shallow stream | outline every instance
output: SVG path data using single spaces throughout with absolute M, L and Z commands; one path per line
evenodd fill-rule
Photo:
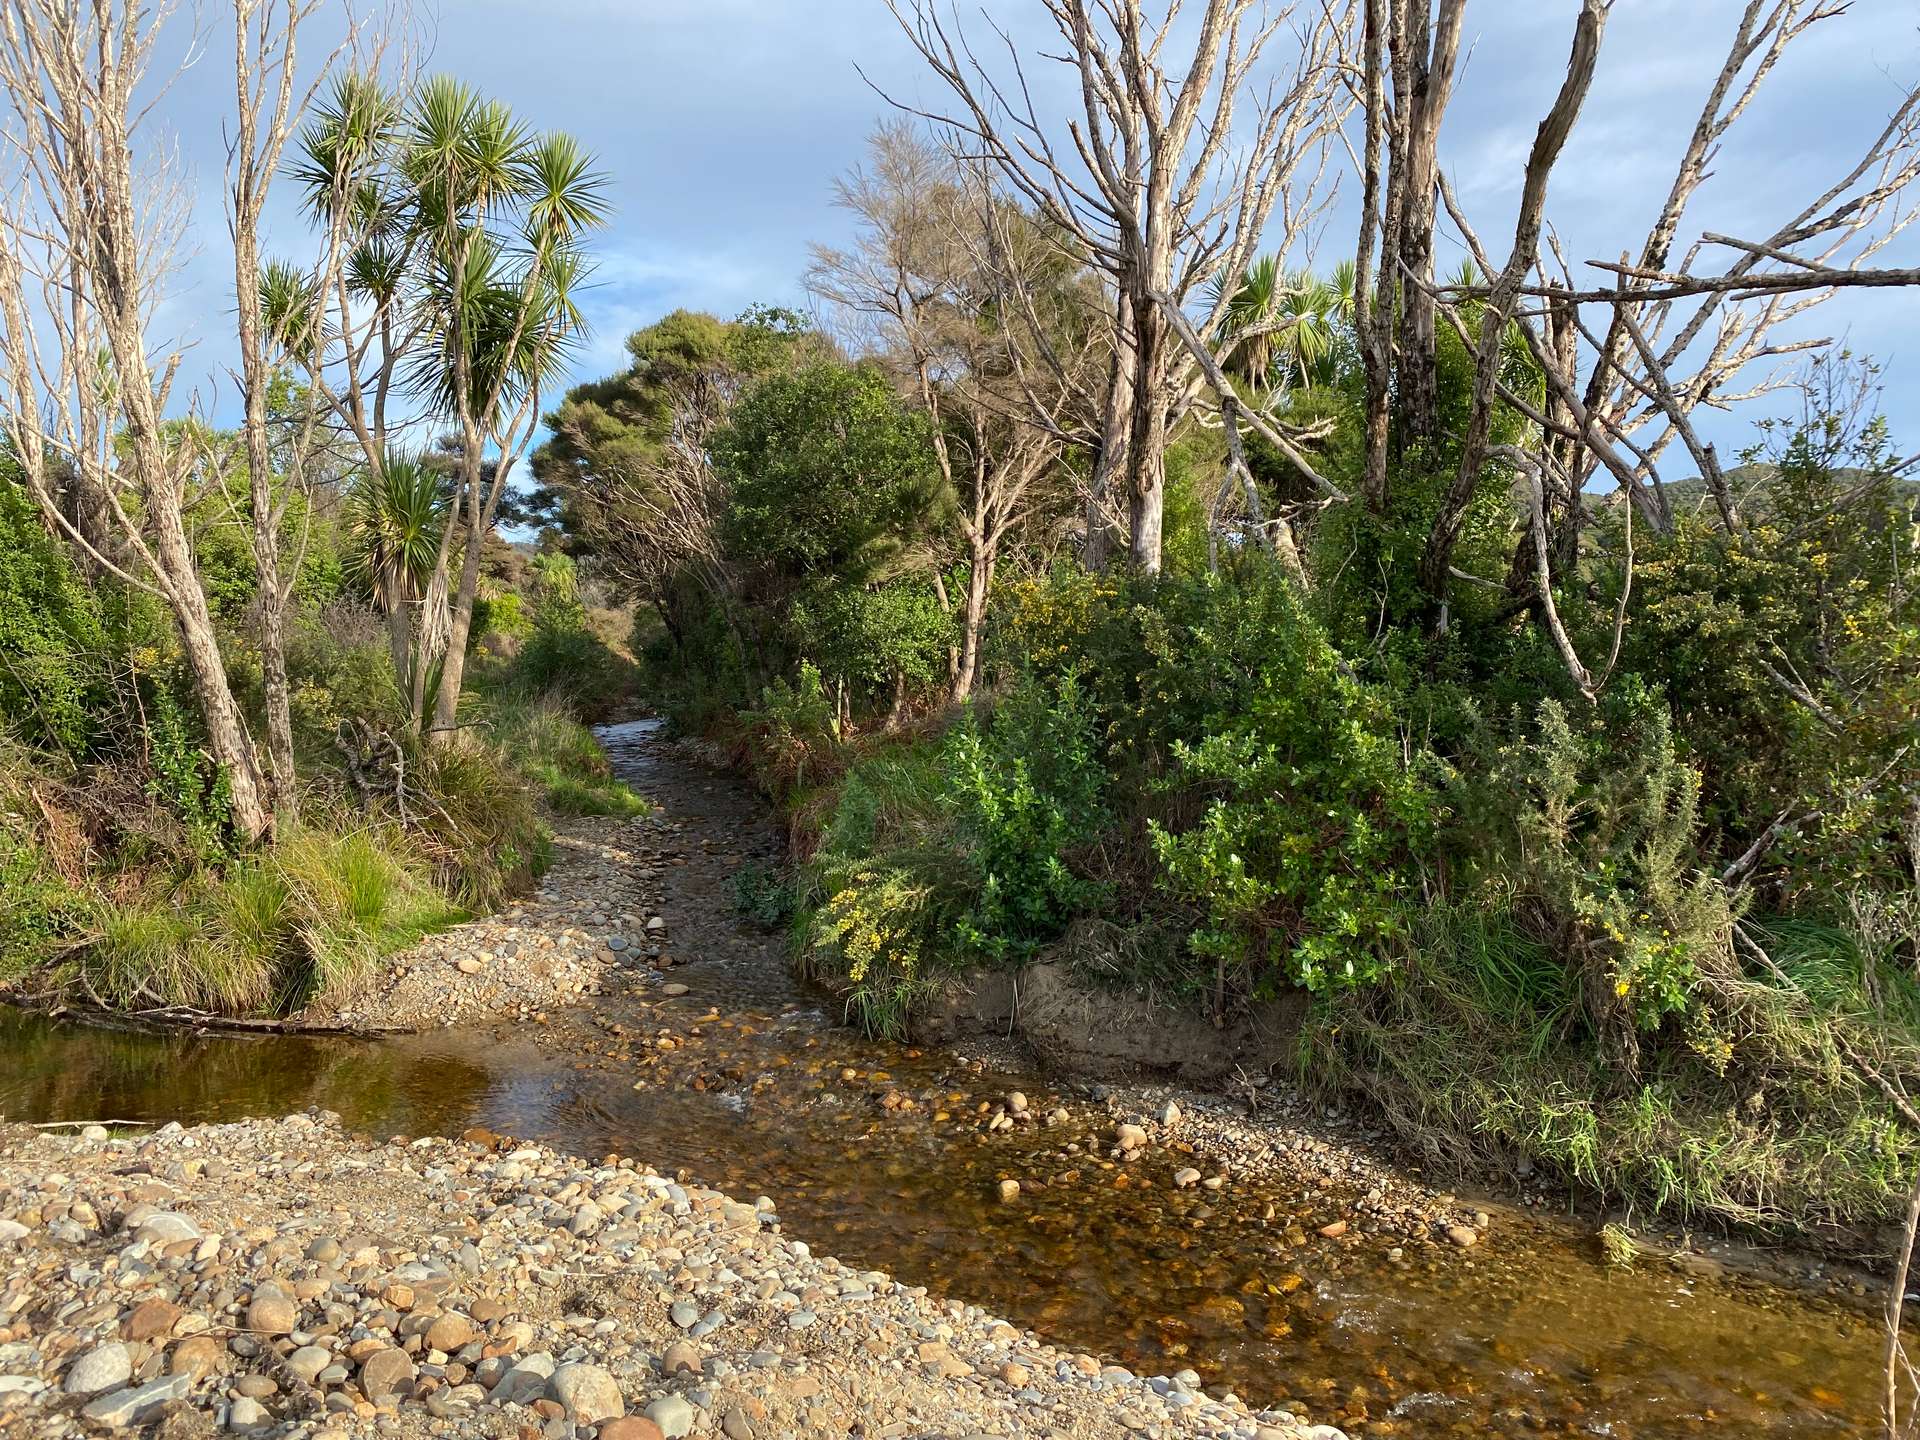
M 1364 1234 L 1335 1245 L 1312 1233 L 1343 1203 L 1319 1181 L 1237 1180 L 1218 1193 L 1115 1183 L 1090 1151 L 1106 1115 L 1042 1078 L 991 1072 L 952 1055 L 876 1045 L 837 1027 L 785 973 L 774 941 L 740 932 L 726 915 L 727 879 L 742 855 L 763 847 L 767 824 L 751 795 L 654 747 L 643 725 L 606 732 L 616 763 L 678 821 L 686 865 L 669 872 L 664 905 L 694 956 L 676 975 L 693 993 L 671 1006 L 644 992 L 611 998 L 561 1046 L 511 1026 L 374 1040 L 139 1031 L 77 1024 L 0 1008 L 0 1114 L 11 1120 L 215 1121 L 322 1106 L 372 1134 L 459 1134 L 474 1125 L 588 1154 L 625 1153 L 745 1197 L 774 1196 L 788 1230 L 828 1253 L 990 1308 L 1053 1339 L 1157 1375 L 1189 1366 L 1256 1405 L 1286 1404 L 1357 1436 L 1853 1437 L 1873 1430 L 1878 1336 L 1869 1318 L 1820 1297 L 1652 1262 L 1611 1270 L 1579 1226 L 1498 1209 L 1488 1241 L 1469 1254 Z M 988 1135 L 978 1110 L 1016 1085 L 1074 1111 L 1068 1125 Z M 996 1181 L 1021 1178 L 1019 1201 L 999 1203 Z M 886 1093 L 912 1098 L 910 1109 L 883 1108 Z

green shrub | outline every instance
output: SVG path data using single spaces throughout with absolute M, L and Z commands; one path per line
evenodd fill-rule
M 98 598 L 79 577 L 65 549 L 48 535 L 29 496 L 8 474 L 4 457 L 0 457 L 0 722 L 32 743 L 54 747 L 77 759 L 93 750 L 97 728 L 96 714 L 104 705 L 107 691 L 108 631 Z
M 934 982 L 930 972 L 949 939 L 953 918 L 952 892 L 919 865 L 870 865 L 848 873 L 812 919 L 812 949 L 850 984 L 850 1006 L 868 1033 L 903 1038 L 910 1015 Z
M 71 932 L 84 908 L 84 898 L 56 874 L 32 839 L 0 829 L 0 981 L 26 975 L 51 960 L 60 942 Z
M 1289 983 L 1317 991 L 1372 982 L 1404 951 L 1408 912 L 1422 897 L 1421 866 L 1438 818 L 1440 765 L 1430 753 L 1403 740 L 1402 696 L 1356 677 L 1279 566 L 1249 555 L 1223 574 L 1143 583 L 1062 571 L 1043 584 L 1019 587 L 1012 616 L 998 640 L 1003 663 L 1039 677 L 1084 676 L 1096 763 L 1113 778 L 1115 807 L 1143 818 L 1163 904 L 1175 901 L 1195 917 L 1191 946 L 1216 968 L 1215 999 L 1270 994 Z
M 1435 794 L 1429 776 L 1406 761 L 1392 708 L 1384 696 L 1342 673 L 1334 652 L 1302 616 L 1271 628 L 1272 645 L 1256 689 L 1238 713 L 1219 717 L 1217 728 L 1195 743 L 1176 741 L 1177 784 L 1209 796 L 1198 822 L 1183 826 L 1155 823 L 1152 834 L 1170 892 L 1200 907 L 1202 918 L 1192 946 L 1264 997 L 1274 994 L 1282 981 L 1319 991 L 1373 983 L 1406 952 L 1409 911 L 1420 902 L 1419 861 L 1434 826 Z
M 233 840 L 229 778 L 200 745 L 183 707 L 167 684 L 155 685 L 151 705 L 148 791 L 182 824 L 195 857 L 212 861 L 227 854 Z
M 736 913 L 759 928 L 770 931 L 780 929 L 792 919 L 794 908 L 792 889 L 773 867 L 759 862 L 748 862 L 733 875 L 734 907 Z
M 1717 880 L 1700 873 L 1699 773 L 1679 758 L 1666 705 L 1628 682 L 1608 694 L 1604 708 L 1578 725 L 1558 701 L 1543 702 L 1531 727 L 1495 753 L 1481 799 L 1464 801 L 1456 838 L 1462 849 L 1479 848 L 1484 854 L 1475 866 L 1487 886 L 1512 893 L 1520 920 L 1567 965 L 1585 994 L 1589 1020 L 1623 1059 L 1634 1049 L 1630 1031 L 1654 1031 L 1667 1017 L 1687 1014 L 1702 973 L 1733 974 L 1732 905 Z
M 751 738 L 753 763 L 764 786 L 777 798 L 782 798 L 838 771 L 843 764 L 841 727 L 833 700 L 827 695 L 820 672 L 812 663 L 803 661 L 793 682 L 777 678 L 764 688 L 758 708 L 740 716 Z
M 913 1008 L 956 954 L 957 925 L 976 886 L 977 873 L 956 842 L 937 744 L 893 745 L 860 761 L 845 775 L 814 853 L 796 880 L 793 932 L 803 964 L 811 972 L 846 983 L 852 1009 L 871 1032 L 900 1035 Z
M 731 494 L 722 527 L 726 544 L 746 561 L 776 598 L 784 598 L 810 577 L 830 576 L 844 585 L 861 586 L 881 572 L 942 502 L 929 422 L 902 402 L 891 380 L 876 366 L 849 367 L 825 361 L 767 375 L 750 387 L 734 406 L 729 421 L 712 441 L 713 462 Z
M 364 721 L 382 731 L 399 732 L 407 727 L 407 706 L 395 676 L 384 622 L 368 608 L 338 601 L 310 614 L 300 615 L 289 627 L 286 652 L 297 747 L 312 756 L 334 763 L 336 738 L 342 719 Z
M 1637 1074 L 1628 1074 L 1596 1044 L 1582 979 L 1510 904 L 1437 905 L 1419 915 L 1409 962 L 1368 992 L 1318 1001 L 1304 1036 L 1301 1078 L 1330 1092 L 1345 1090 L 1367 1096 L 1409 1141 L 1459 1168 L 1504 1166 L 1522 1154 L 1567 1184 L 1637 1199 L 1661 1214 L 1739 1223 L 1770 1231 L 1823 1227 L 1830 1242 L 1866 1248 L 1908 1191 L 1920 1147 L 1880 1090 L 1847 1057 L 1866 1055 L 1879 1073 L 1909 1087 L 1920 1074 L 1913 1032 L 1864 1018 L 1858 991 L 1831 1006 L 1791 980 L 1746 981 L 1723 997 L 1698 996 L 1704 1022 L 1643 1056 Z
M 636 687 L 682 734 L 709 735 L 732 727 L 741 712 L 752 707 L 760 686 L 740 628 L 730 621 L 727 611 L 730 600 L 716 600 L 689 582 L 682 582 L 659 608 L 637 610 L 631 644 L 636 660 Z
M 839 585 L 819 587 L 792 606 L 793 645 L 825 674 L 847 682 L 861 707 L 890 706 L 945 690 L 949 650 L 956 640 L 955 622 L 929 583 L 897 581 L 873 588 Z
M 600 711 L 610 704 L 624 688 L 619 657 L 603 642 L 583 626 L 537 624 L 513 660 L 509 675 L 510 685 L 534 693 L 559 695 L 575 708 Z
M 1091 842 L 1110 821 L 1105 802 L 1106 774 L 1096 751 L 1093 711 L 1073 671 L 1053 680 L 1018 687 L 994 708 L 990 726 L 982 727 L 971 713 L 950 735 L 942 755 L 948 805 L 954 810 L 956 835 L 981 875 L 977 897 L 955 927 L 960 948 L 994 960 L 1024 958 L 1061 933 L 1076 912 L 1096 906 L 1104 890 L 1069 867 L 1070 852 Z
M 522 597 L 518 593 L 508 590 L 494 594 L 477 596 L 469 635 L 469 648 L 476 648 L 490 638 L 498 638 L 511 643 L 522 641 L 533 631 L 533 621 L 527 613 Z

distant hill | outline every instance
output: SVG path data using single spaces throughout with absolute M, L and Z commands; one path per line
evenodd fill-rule
M 1742 514 L 1765 515 L 1767 507 L 1767 493 L 1779 469 L 1772 464 L 1750 464 L 1730 468 L 1725 473 L 1733 501 Z M 1675 515 L 1714 513 L 1714 501 L 1704 477 L 1694 476 L 1663 483 L 1670 507 Z M 1602 515 L 1616 504 L 1622 492 L 1617 488 L 1608 492 L 1588 495 L 1590 512 Z M 1872 472 L 1856 468 L 1846 468 L 1837 472 L 1843 490 L 1870 480 Z M 1906 477 L 1894 481 L 1896 492 L 1911 500 L 1920 501 L 1920 478 Z

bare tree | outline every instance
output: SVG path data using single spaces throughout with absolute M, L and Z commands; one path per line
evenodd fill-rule
M 1521 331 L 1548 381 L 1549 425 L 1573 486 L 1582 486 L 1604 466 L 1653 529 L 1668 530 L 1673 520 L 1658 462 L 1677 439 L 1705 481 L 1724 525 L 1737 532 L 1741 522 L 1717 453 L 1701 439 L 1693 414 L 1751 399 L 1781 383 L 1779 372 L 1749 376 L 1755 363 L 1828 344 L 1819 338 L 1775 342 L 1772 333 L 1844 288 L 1920 284 L 1920 271 L 1870 268 L 1865 263 L 1895 239 L 1913 219 L 1900 197 L 1920 172 L 1920 95 L 1907 91 L 1855 163 L 1763 241 L 1747 241 L 1707 232 L 1691 245 L 1676 271 L 1667 268 L 1687 205 L 1706 178 L 1708 163 L 1791 43 L 1817 24 L 1844 16 L 1847 6 L 1801 0 L 1749 0 L 1678 164 L 1675 179 L 1635 262 L 1591 260 L 1607 283 L 1583 289 L 1556 250 L 1557 280 L 1523 288 L 1537 307 Z M 1695 265 L 1717 252 L 1732 258 L 1724 272 L 1701 274 Z M 1601 306 L 1606 323 L 1589 325 L 1581 311 Z M 1551 333 L 1543 338 L 1530 321 L 1544 313 Z
M 1289 233 L 1312 215 L 1329 144 L 1345 115 L 1336 95 L 1340 58 L 1353 15 L 1351 4 L 1302 6 L 1245 0 L 1208 0 L 1193 19 L 1191 50 L 1171 51 L 1183 7 L 1171 2 L 1151 21 L 1139 3 L 1109 4 L 1096 0 L 1044 0 L 1080 93 L 1077 114 L 1051 124 L 1039 115 L 1018 50 L 1003 31 L 1011 78 L 996 79 L 933 0 L 886 0 L 906 34 L 960 103 L 957 115 L 922 114 L 966 137 L 974 157 L 997 168 L 1010 188 L 1112 286 L 1111 359 L 1092 489 L 1096 507 L 1111 488 L 1127 494 L 1131 559 L 1145 573 L 1160 569 L 1166 441 L 1198 390 L 1195 365 L 1177 332 L 1175 317 L 1215 274 L 1238 274 L 1252 259 L 1277 208 Z M 1292 63 L 1270 68 L 1269 43 L 1285 29 L 1294 39 Z M 1217 313 L 1197 328 L 1202 336 L 1215 333 Z
M 816 245 L 807 284 L 851 321 L 900 374 L 904 388 L 931 419 L 935 454 L 944 481 L 957 500 L 957 518 L 969 565 L 961 612 L 961 641 L 951 667 L 951 695 L 963 701 L 975 686 L 989 594 L 1007 536 L 1022 522 L 1044 479 L 1058 474 L 1068 413 L 1090 379 L 1086 350 L 1068 330 L 1090 333 L 1083 317 L 1061 314 L 1079 308 L 1073 272 L 1013 200 L 995 193 L 989 174 L 903 122 L 882 126 L 870 140 L 870 165 L 836 184 L 836 201 L 862 221 L 859 238 L 849 250 Z M 1035 355 L 1035 334 L 1058 373 Z
M 261 650 L 268 754 L 276 808 L 289 813 L 298 803 L 285 643 L 285 615 L 300 566 L 283 564 L 282 542 L 293 497 L 303 491 L 308 459 L 328 437 L 320 429 L 321 409 L 309 391 L 296 414 L 284 417 L 287 433 L 277 455 L 270 434 L 269 394 L 289 368 L 288 347 L 308 348 L 313 337 L 301 326 L 269 313 L 273 282 L 262 262 L 259 233 L 266 202 L 289 141 L 336 62 L 362 38 L 349 15 L 349 34 L 303 86 L 298 76 L 300 30 L 323 0 L 233 0 L 235 127 L 228 142 L 227 181 L 228 226 L 233 248 L 239 366 L 236 376 L 244 407 L 242 431 L 248 480 L 248 519 L 258 579 L 258 638 Z M 332 286 L 343 252 L 334 244 L 308 285 L 322 293 Z
M 227 777 L 234 828 L 249 842 L 266 836 L 273 821 L 254 746 L 233 694 L 189 541 L 184 512 L 187 487 L 208 442 L 202 426 L 165 420 L 184 352 L 178 342 L 153 349 L 148 327 L 187 226 L 186 204 L 165 152 L 147 140 L 153 59 L 172 7 L 76 5 L 55 0 L 8 0 L 0 9 L 0 86 L 7 98 L 5 206 L 0 208 L 0 318 L 4 319 L 5 374 L 0 375 L 0 417 L 27 484 L 47 521 L 102 569 L 164 598 L 177 624 L 213 759 Z M 56 495 L 63 481 L 83 492 L 110 518 L 111 546 L 73 522 Z
M 1420 570 L 1420 581 L 1429 596 L 1444 597 L 1451 572 L 1453 553 L 1489 452 L 1497 381 L 1501 372 L 1506 338 L 1526 276 L 1536 264 L 1550 177 L 1591 87 L 1611 0 L 1583 0 L 1562 84 L 1554 102 L 1539 127 L 1526 164 L 1513 244 L 1481 307 L 1478 335 L 1471 348 L 1474 379 L 1456 473 L 1431 527 Z M 1432 294 L 1406 260 L 1403 236 L 1402 273 L 1430 319 Z M 1429 403 L 1436 390 L 1430 375 L 1421 392 Z M 1409 195 L 1408 214 L 1414 214 L 1413 196 Z M 1410 334 L 1409 344 L 1424 338 Z
M 1438 429 L 1437 344 L 1434 303 L 1427 289 L 1433 279 L 1434 239 L 1437 217 L 1438 141 L 1452 88 L 1467 0 L 1441 0 L 1435 14 L 1426 0 L 1393 0 L 1388 45 L 1395 103 L 1388 122 L 1388 209 L 1393 218 L 1388 252 L 1396 262 L 1381 269 L 1409 280 L 1401 295 L 1404 311 L 1398 343 L 1398 414 L 1404 444 L 1431 442 Z
M 1504 256 L 1490 252 L 1437 165 L 1423 163 L 1447 98 L 1458 42 L 1460 0 L 1369 0 L 1351 86 L 1363 97 L 1366 126 L 1358 163 L 1363 175 L 1356 330 L 1366 379 L 1364 496 L 1375 507 L 1385 506 L 1391 466 L 1421 435 L 1435 357 L 1419 316 L 1432 312 L 1451 326 L 1472 358 L 1474 374 L 1467 424 L 1423 554 L 1419 575 L 1437 625 L 1446 625 L 1448 588 L 1456 582 L 1503 586 L 1553 630 L 1551 586 L 1577 562 L 1585 490 L 1604 469 L 1649 529 L 1662 534 L 1674 523 L 1660 472 L 1661 456 L 1677 444 L 1703 478 L 1724 527 L 1741 530 L 1738 502 L 1696 416 L 1762 394 L 1780 382 L 1762 363 L 1827 341 L 1775 338 L 1779 329 L 1843 288 L 1920 284 L 1920 272 L 1869 265 L 1913 218 L 1901 198 L 1920 170 L 1920 96 L 1908 89 L 1853 163 L 1766 237 L 1753 241 L 1704 232 L 1674 261 L 1685 217 L 1734 128 L 1796 40 L 1851 8 L 1834 0 L 1746 0 L 1679 156 L 1671 183 L 1634 258 L 1588 260 L 1598 282 L 1576 282 L 1546 213 L 1549 182 L 1589 84 L 1611 0 L 1582 4 L 1562 85 L 1527 159 L 1514 239 Z M 1524 477 L 1519 531 L 1505 582 L 1462 573 L 1453 560 L 1467 507 L 1490 469 Z M 1433 189 L 1484 278 L 1437 286 L 1430 276 Z M 1531 434 L 1524 447 L 1493 445 L 1489 424 L 1498 405 L 1518 415 Z M 1511 381 L 1509 341 L 1521 345 L 1544 382 L 1541 395 Z M 1582 689 L 1597 676 L 1562 646 Z M 1702 268 L 1714 256 L 1729 257 L 1723 269 Z

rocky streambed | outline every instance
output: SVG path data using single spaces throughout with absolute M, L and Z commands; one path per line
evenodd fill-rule
M 765 809 L 739 785 L 661 745 L 646 726 L 608 732 L 621 771 L 661 806 L 638 821 L 568 826 L 541 894 L 487 921 L 430 941 L 323 1018 L 366 1027 L 433 1026 L 375 1041 L 104 1030 L 0 1013 L 0 1112 L 19 1120 L 229 1121 L 305 1108 L 340 1112 L 345 1130 L 321 1119 L 157 1135 L 158 1168 L 191 1192 L 210 1162 L 228 1188 L 248 1163 L 218 1151 L 280 1153 L 250 1222 L 259 1238 L 159 1275 L 201 1295 L 195 1266 L 220 1267 L 231 1292 L 215 1307 L 164 1297 L 227 1337 L 226 1371 L 208 1373 L 178 1405 L 204 1421 L 250 1399 L 241 1419 L 291 1433 L 372 1422 L 585 1437 L 549 1375 L 546 1390 L 496 1394 L 505 1371 L 478 1372 L 502 1324 L 538 1331 L 520 1346 L 609 1371 L 629 1412 L 685 1391 L 696 1432 L 846 1436 L 1253 1434 L 1322 1422 L 1356 1436 L 1853 1436 L 1871 1428 L 1875 1383 L 1873 1321 L 1861 1313 L 1858 1278 L 1816 1271 L 1795 1289 L 1743 1277 L 1721 1248 L 1669 1236 L 1669 1251 L 1609 1267 L 1585 1226 L 1549 1213 L 1560 1200 L 1542 1189 L 1505 1202 L 1444 1193 L 1361 1124 L 1306 1103 L 1278 1083 L 1260 1091 L 1258 1115 L 1220 1098 L 1137 1085 L 1092 1085 L 1047 1077 L 1010 1045 L 962 1052 L 874 1045 L 834 1025 L 827 1002 L 793 982 L 777 939 L 742 927 L 733 914 L 733 875 L 778 849 Z M 0 1305 L 16 1420 L 81 1412 L 63 1386 L 81 1347 L 120 1343 L 140 1290 L 101 1263 L 93 1302 L 43 1276 Z M 0 1170 L 0 1203 L 38 1216 L 27 1246 L 128 1247 L 123 1196 L 63 1210 L 44 1181 L 88 1166 L 160 1184 L 139 1142 L 19 1138 Z M 646 1278 L 679 1275 L 687 1245 L 646 1228 L 655 1202 L 668 1237 L 715 1208 L 715 1256 L 750 1237 L 811 1283 L 761 1296 L 765 1269 L 736 1296 Z M 482 1328 L 479 1358 L 435 1360 L 428 1331 L 371 1285 L 429 1253 L 454 1279 L 429 1303 Z M 346 1308 L 325 1344 L 239 1325 L 254 1285 L 277 1283 L 326 1324 L 329 1304 Z M 771 1386 L 787 1365 L 746 1363 L 785 1346 L 841 1410 L 723 1386 L 738 1376 Z M 384 1412 L 364 1389 L 352 1350 L 397 1349 L 411 1366 L 408 1395 Z M 247 1395 L 238 1382 L 310 1347 L 321 1385 Z M 883 1419 L 864 1392 L 834 1388 L 838 1371 L 912 1381 Z M 695 1181 L 737 1197 L 771 1194 L 753 1229 L 728 1230 L 723 1203 Z M 490 1251 L 519 1279 L 499 1295 L 453 1258 Z M 701 1346 L 701 1381 L 663 1374 L 670 1340 Z M 352 1140 L 351 1133 L 457 1136 L 475 1127 L 477 1145 Z M 167 1345 L 133 1356 L 130 1378 L 167 1379 Z M 357 1276 L 306 1250 L 360 1239 Z M 663 1174 L 561 1157 L 633 1155 Z M 600 1237 L 640 1225 L 608 1270 Z M 369 1190 L 334 1189 L 333 1170 L 380 1178 Z M 746 1262 L 702 1259 L 698 1285 Z M 286 1229 L 305 1239 L 252 1263 Z
M 1151 1434 L 1284 1440 L 1334 1434 L 1203 1394 L 1193 1374 L 1150 1383 L 963 1304 L 823 1256 L 783 1233 L 773 1200 L 747 1205 L 611 1155 L 597 1163 L 487 1136 L 384 1142 L 349 1135 L 325 1112 L 116 1138 L 97 1126 L 68 1139 L 9 1129 L 0 1148 L 0 1428 L 10 1435 L 71 1436 L 149 1425 L 160 1434 L 441 1435 L 652 1440 L 716 1431 L 732 1440 L 799 1435 Z

